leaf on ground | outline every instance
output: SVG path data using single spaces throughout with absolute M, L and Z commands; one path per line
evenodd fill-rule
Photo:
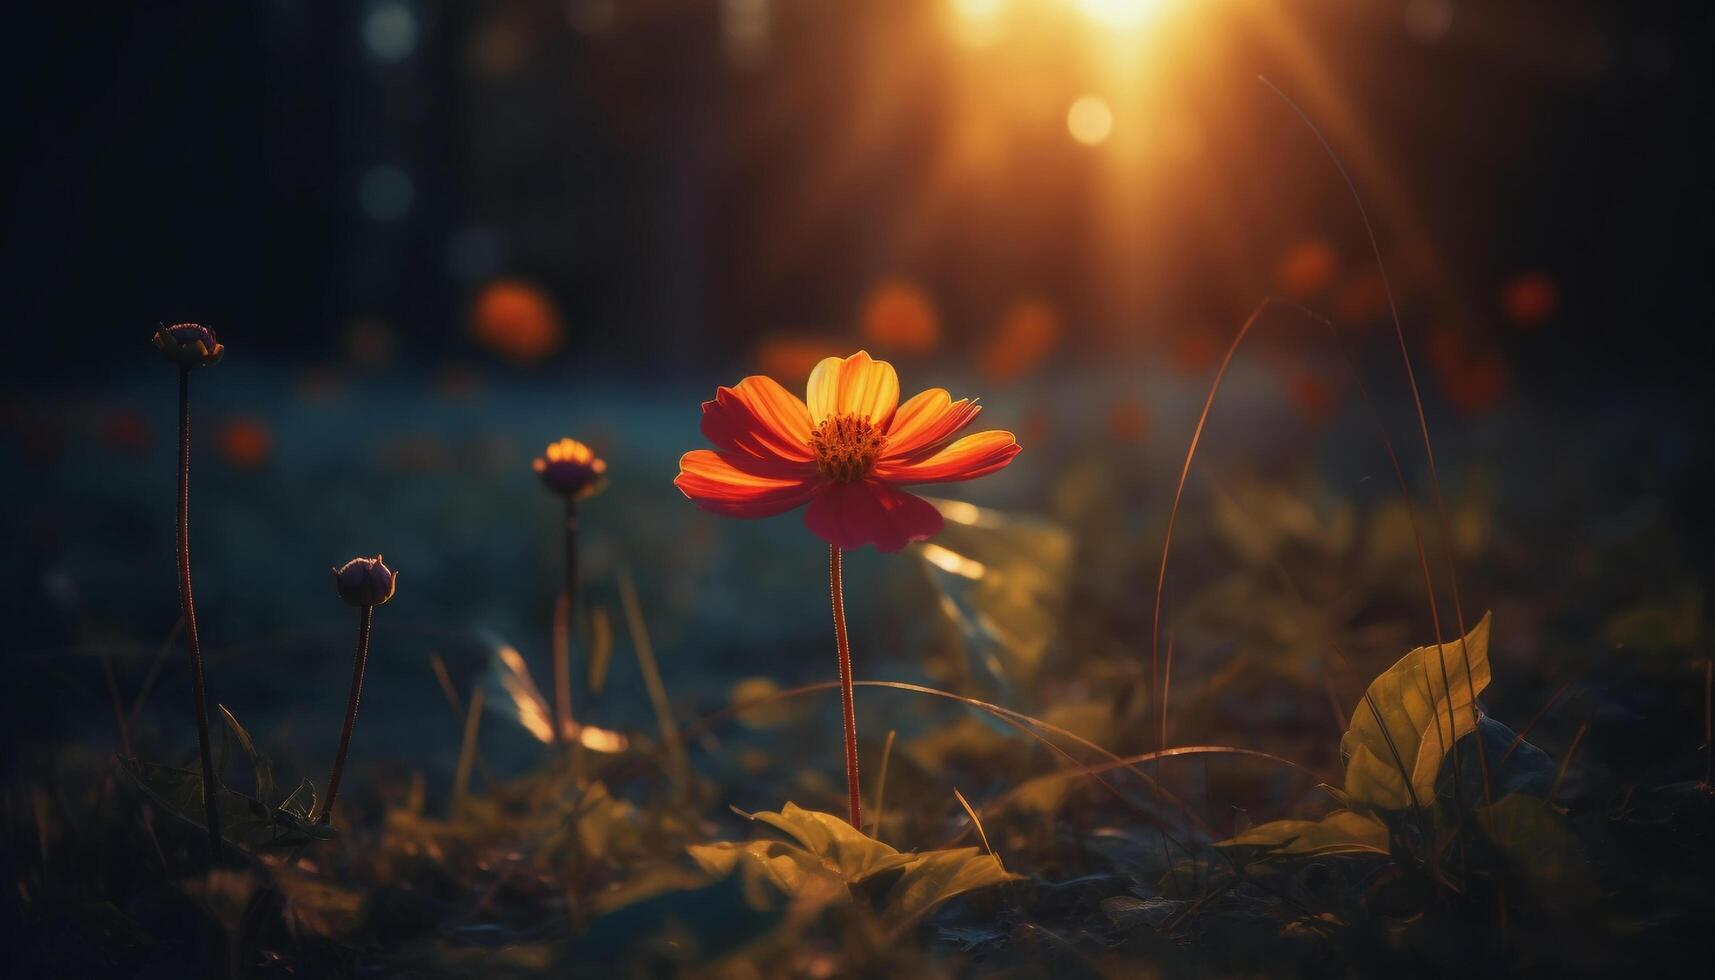
M 884 922 L 896 928 L 909 924 L 932 912 L 951 899 L 979 889 L 1018 879 L 1022 876 L 1006 871 L 998 858 L 975 847 L 924 852 L 912 858 L 885 897 L 882 914 Z
M 1491 678 L 1488 654 L 1491 615 L 1487 613 L 1463 640 L 1416 648 L 1374 680 L 1352 714 L 1351 727 L 1340 742 L 1346 769 L 1344 790 L 1352 804 L 1389 812 L 1432 803 L 1443 757 L 1456 740 L 1476 729 L 1472 697 L 1486 688 Z M 1467 653 L 1471 672 L 1465 673 Z
M 306 819 L 284 805 L 278 809 L 270 808 L 259 800 L 218 785 L 215 799 L 224 841 L 252 849 L 290 847 L 314 840 L 332 839 L 337 834 L 331 826 L 310 824 Z M 166 810 L 197 827 L 206 828 L 202 778 L 198 772 L 125 758 L 121 760 L 122 769 L 145 793 Z
M 1216 845 L 1220 847 L 1256 846 L 1265 848 L 1276 854 L 1312 855 L 1374 853 L 1385 855 L 1389 853 L 1389 833 L 1386 825 L 1370 814 L 1340 808 L 1318 821 L 1302 820 L 1284 820 L 1265 823 Z
M 846 820 L 829 813 L 807 810 L 788 802 L 779 813 L 760 812 L 753 815 L 753 819 L 767 824 L 788 835 L 847 882 L 857 883 L 875 874 L 907 864 L 912 858 L 854 829 Z

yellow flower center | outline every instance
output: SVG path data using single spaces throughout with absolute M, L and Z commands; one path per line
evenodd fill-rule
M 818 471 L 825 478 L 841 483 L 848 483 L 862 478 L 870 472 L 885 445 L 886 436 L 865 417 L 851 414 L 841 414 L 828 417 L 816 427 L 811 436 L 811 447 L 814 452 Z

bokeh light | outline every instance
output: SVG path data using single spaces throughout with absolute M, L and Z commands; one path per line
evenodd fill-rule
M 489 350 L 518 365 L 536 364 L 555 353 L 562 343 L 564 329 L 554 301 L 540 287 L 518 280 L 501 280 L 491 283 L 482 290 L 473 306 L 470 330 L 472 338 Z
M 940 320 L 932 301 L 926 292 L 912 283 L 901 281 L 883 282 L 872 290 L 865 303 L 861 318 L 861 329 L 864 339 L 882 351 L 913 355 L 929 354 L 938 347 L 941 337 Z
M 408 58 L 417 48 L 419 40 L 419 26 L 417 16 L 411 6 L 401 0 L 381 0 L 370 7 L 363 18 L 361 31 L 366 49 L 374 60 L 386 64 L 396 64 Z
M 1107 140 L 1113 131 L 1114 117 L 1112 109 L 1104 99 L 1095 95 L 1084 95 L 1075 100 L 1068 110 L 1066 120 L 1068 131 L 1077 142 L 1089 146 L 1099 145 Z

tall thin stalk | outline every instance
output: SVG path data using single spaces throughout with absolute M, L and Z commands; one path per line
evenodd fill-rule
M 368 658 L 375 605 L 363 605 L 360 610 L 359 632 L 351 685 L 340 737 L 333 766 L 327 784 L 326 794 L 320 805 L 320 811 L 315 820 L 321 824 L 329 821 L 341 779 L 358 709 L 366 664 Z
M 555 701 L 555 743 L 563 746 L 572 730 L 570 663 L 570 648 L 575 616 L 575 601 L 578 577 L 577 551 L 576 547 L 578 520 L 576 500 L 568 495 L 565 499 L 564 538 L 565 570 L 561 601 L 562 615 L 556 616 L 553 655 L 553 681 Z
M 179 368 L 179 456 L 177 506 L 177 554 L 179 591 L 191 672 L 196 725 L 203 782 L 206 827 L 208 832 L 211 864 L 220 864 L 222 852 L 220 823 L 215 794 L 215 774 L 210 742 L 204 667 L 194 606 L 188 536 L 188 485 L 190 469 L 189 365 L 181 364 Z
M 862 830 L 858 757 L 853 696 L 853 678 L 844 607 L 841 552 L 837 544 L 829 544 L 830 590 L 837 646 L 844 729 L 844 741 L 850 823 L 855 829 Z

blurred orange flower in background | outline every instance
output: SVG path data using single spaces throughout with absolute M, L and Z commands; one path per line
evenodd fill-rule
M 986 378 L 995 383 L 1009 383 L 1026 375 L 1042 365 L 1058 346 L 1063 330 L 1063 322 L 1058 312 L 1046 302 L 1038 299 L 1025 299 L 1014 303 L 1003 315 L 997 333 L 980 354 L 980 368 Z
M 1176 372 L 1186 376 L 1198 376 L 1207 373 L 1214 365 L 1219 356 L 1220 351 L 1214 340 L 1201 330 L 1193 330 L 1178 337 L 1174 345 L 1171 359 Z
M 803 401 L 766 376 L 749 376 L 702 405 L 702 433 L 718 448 L 694 450 L 683 455 L 675 485 L 702 509 L 730 517 L 757 518 L 777 515 L 806 504 L 805 525 L 833 546 L 849 550 L 873 543 L 882 552 L 899 551 L 907 542 L 925 540 L 942 529 L 942 517 L 933 504 L 896 488 L 902 485 L 969 480 L 1004 468 L 1021 449 L 1011 433 L 994 429 L 954 439 L 979 415 L 980 407 L 970 399 L 953 400 L 945 389 L 931 388 L 902 403 L 895 368 L 861 351 L 847 358 L 825 358 L 812 371 Z
M 932 301 L 926 292 L 909 282 L 889 281 L 875 287 L 865 301 L 861 317 L 861 331 L 865 340 L 881 349 L 907 355 L 919 355 L 931 353 L 938 347 L 941 339 L 941 322 Z
M 1337 272 L 1338 260 L 1333 247 L 1319 239 L 1308 239 L 1294 245 L 1285 252 L 1277 264 L 1275 276 L 1277 287 L 1292 298 L 1302 300 L 1317 296 L 1332 284 Z
M 1438 383 L 1448 400 L 1460 414 L 1469 416 L 1481 414 L 1493 408 L 1506 395 L 1510 382 L 1510 369 L 1499 353 L 1473 350 L 1466 336 L 1456 328 L 1443 327 L 1431 332 L 1427 346 L 1428 358 Z
M 1335 313 L 1340 320 L 1353 324 L 1360 324 L 1381 316 L 1388 309 L 1386 288 L 1380 275 L 1373 272 L 1367 272 L 1349 279 L 1339 287 L 1334 303 Z
M 1125 444 L 1141 442 L 1146 439 L 1151 429 L 1151 417 L 1147 408 L 1137 399 L 1124 399 L 1113 404 L 1108 411 L 1107 420 L 1107 430 L 1110 437 L 1115 442 Z
M 556 305 L 546 292 L 531 284 L 518 280 L 498 280 L 487 285 L 474 301 L 470 329 L 471 337 L 487 349 L 518 365 L 535 364 L 549 357 L 560 348 L 563 338 L 563 328 Z
M 1558 308 L 1559 295 L 1557 285 L 1547 276 L 1540 273 L 1530 273 L 1516 277 L 1505 286 L 1502 295 L 1502 305 L 1507 316 L 1514 325 L 1523 328 L 1533 328 L 1542 324 L 1552 317 Z
M 235 469 L 249 471 L 261 468 L 270 458 L 273 446 L 273 438 L 267 426 L 260 420 L 247 417 L 238 417 L 225 420 L 216 428 L 216 441 L 218 454 L 223 461 Z

